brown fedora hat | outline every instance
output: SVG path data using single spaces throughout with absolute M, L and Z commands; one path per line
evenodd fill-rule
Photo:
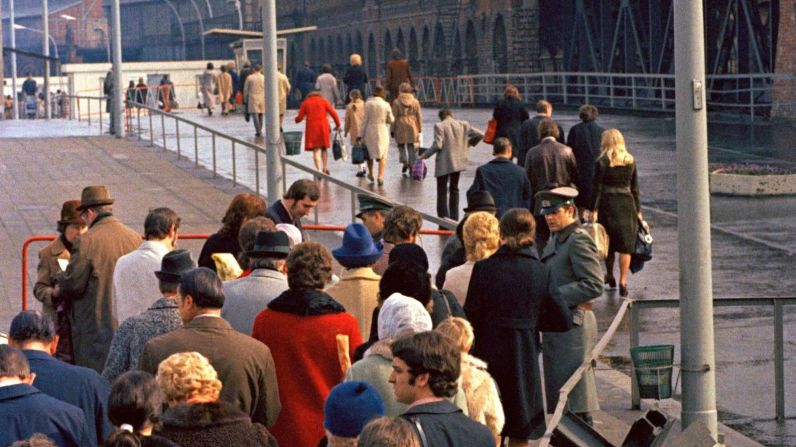
M 69 224 L 85 225 L 85 222 L 78 210 L 79 205 L 81 204 L 81 200 L 70 200 L 63 203 L 60 215 L 60 219 L 57 223 L 60 225 L 71 225 Z
M 77 208 L 78 212 L 87 208 L 96 206 L 109 205 L 114 203 L 114 199 L 110 195 L 105 186 L 89 186 L 84 188 L 81 194 L 81 199 L 80 204 Z

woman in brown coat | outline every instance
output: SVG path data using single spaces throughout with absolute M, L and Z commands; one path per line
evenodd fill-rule
M 358 137 L 364 115 L 364 110 L 365 104 L 363 100 L 361 91 L 357 89 L 352 89 L 349 94 L 349 102 L 345 110 L 344 127 L 344 136 L 349 136 L 352 148 L 356 143 Z M 366 172 L 365 169 L 365 163 L 359 163 L 358 168 L 357 177 L 364 177 Z
M 222 115 L 228 115 L 228 111 L 231 105 L 228 100 L 232 94 L 233 87 L 232 86 L 232 78 L 228 71 L 227 65 L 222 65 L 220 68 L 221 72 L 217 78 L 218 91 L 222 108 Z
M 414 82 L 410 68 L 409 62 L 402 55 L 401 51 L 397 48 L 392 50 L 391 55 L 391 60 L 387 63 L 386 70 L 386 74 L 384 87 L 386 88 L 390 95 L 388 99 L 391 102 L 397 98 L 399 93 L 399 88 L 402 83 L 407 82 L 414 87 Z
M 80 204 L 80 200 L 71 200 L 63 203 L 59 220 L 57 224 L 59 235 L 54 241 L 39 251 L 39 265 L 37 271 L 37 280 L 34 286 L 34 297 L 42 303 L 42 310 L 56 322 L 56 330 L 60 337 L 55 356 L 63 361 L 71 361 L 72 355 L 70 328 L 68 320 L 68 309 L 53 300 L 53 290 L 55 286 L 55 277 L 64 270 L 59 264 L 59 260 L 64 261 L 64 266 L 69 261 L 74 243 L 80 235 L 86 231 L 86 225 L 77 208 Z
M 399 86 L 400 93 L 392 104 L 392 109 L 394 117 L 391 132 L 398 146 L 399 152 L 399 158 L 402 165 L 402 172 L 405 177 L 409 171 L 414 165 L 417 152 L 419 148 L 419 135 L 422 128 L 422 117 L 420 104 L 413 94 L 413 88 L 408 82 L 404 82 Z

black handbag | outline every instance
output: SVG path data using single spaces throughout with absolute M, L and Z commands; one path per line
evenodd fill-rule
M 634 251 L 631 256 L 631 261 L 630 270 L 634 274 L 643 269 L 644 263 L 652 259 L 653 251 L 653 244 L 654 240 L 651 234 L 649 226 L 644 220 L 639 219 L 636 243 Z
M 339 131 L 335 131 L 333 137 L 332 151 L 335 162 L 336 161 L 347 157 L 346 151 L 345 144 Z
M 353 146 L 351 153 L 351 160 L 353 164 L 357 165 L 363 163 L 369 159 L 367 147 L 363 144 L 360 143 Z

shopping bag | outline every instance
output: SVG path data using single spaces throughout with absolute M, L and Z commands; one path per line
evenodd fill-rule
M 494 118 L 488 121 L 488 122 L 486 131 L 483 138 L 483 142 L 488 144 L 492 144 L 496 138 L 497 122 Z
M 367 147 L 363 143 L 359 143 L 354 145 L 351 151 L 351 160 L 353 164 L 358 165 L 365 162 L 369 159 Z
M 235 96 L 235 104 L 242 105 L 243 103 L 243 96 L 242 92 L 238 91 Z
M 332 149 L 334 160 L 341 160 L 339 159 L 348 160 L 348 154 L 344 139 L 343 138 L 339 130 L 334 132 L 333 141 L 333 145 Z
M 427 167 L 425 163 L 423 158 L 419 157 L 415 161 L 414 165 L 412 168 L 412 178 L 418 181 L 422 181 L 426 178 L 427 172 Z
M 652 259 L 652 254 L 654 238 L 652 237 L 649 226 L 646 221 L 639 219 L 636 243 L 635 249 L 631 256 L 631 262 L 630 269 L 633 274 L 643 269 L 644 263 Z

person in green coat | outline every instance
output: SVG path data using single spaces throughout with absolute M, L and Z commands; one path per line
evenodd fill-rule
M 595 243 L 586 231 L 580 227 L 574 198 L 578 195 L 578 191 L 570 187 L 561 187 L 537 193 L 536 199 L 551 231 L 551 236 L 541 256 L 542 262 L 550 267 L 554 285 L 561 299 L 569 305 L 573 316 L 573 328 L 566 332 L 543 332 L 543 349 L 544 372 L 548 411 L 553 412 L 558 403 L 558 394 L 560 389 L 582 363 L 597 341 L 597 324 L 592 308 L 592 300 L 603 294 L 603 272 Z M 569 410 L 578 415 L 587 422 L 591 424 L 591 412 L 599 410 L 594 370 L 589 368 L 569 395 L 568 402 Z

